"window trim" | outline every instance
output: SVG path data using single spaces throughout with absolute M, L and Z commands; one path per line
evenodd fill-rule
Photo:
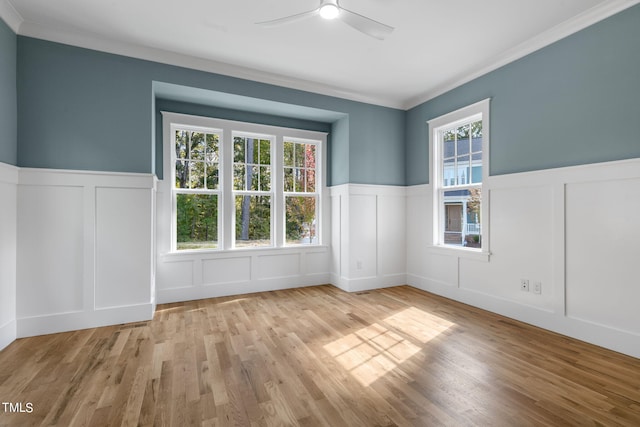
M 490 253 L 489 207 L 490 203 L 488 186 L 490 152 L 490 97 L 483 100 L 427 121 L 428 126 L 430 166 L 430 181 L 432 189 L 432 243 L 430 249 L 436 252 L 488 261 Z M 446 190 L 454 190 L 461 187 L 457 186 L 443 187 L 443 159 L 440 144 L 439 132 L 446 128 L 450 128 L 460 124 L 479 119 L 481 118 L 483 127 L 482 152 L 482 181 L 481 185 L 482 203 L 481 207 L 482 227 L 482 245 L 481 249 L 476 249 L 444 244 L 441 231 L 444 225 L 444 205 L 441 201 L 441 193 Z
M 159 195 L 167 211 L 158 222 L 158 227 L 168 227 L 169 242 L 158 242 L 164 248 L 163 252 L 173 255 L 218 253 L 261 250 L 287 250 L 305 248 L 320 248 L 328 244 L 329 218 L 326 181 L 325 177 L 327 148 L 327 132 L 322 132 L 289 128 L 162 111 L 163 127 L 163 167 L 164 177 L 159 184 Z M 175 169 L 174 164 L 175 150 L 172 146 L 173 128 L 182 127 L 199 130 L 204 129 L 211 133 L 214 129 L 220 136 L 219 158 L 219 202 L 218 227 L 219 232 L 218 247 L 214 248 L 186 250 L 176 250 L 176 210 L 174 193 Z M 271 192 L 258 194 L 271 196 L 271 246 L 235 247 L 235 207 L 234 198 L 239 192 L 233 188 L 233 137 L 237 134 L 272 139 L 271 155 L 272 161 Z M 316 162 L 317 226 L 318 243 L 314 244 L 286 245 L 284 174 L 282 145 L 285 139 L 317 143 Z

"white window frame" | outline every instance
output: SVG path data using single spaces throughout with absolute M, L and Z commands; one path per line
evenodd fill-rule
M 315 191 L 283 191 L 283 201 L 286 210 L 286 197 L 311 197 L 315 198 L 316 208 L 316 226 L 315 235 L 317 238 L 318 244 L 320 243 L 321 229 L 319 226 L 319 222 L 321 209 L 322 184 L 319 180 L 322 175 L 321 163 L 319 160 L 323 151 L 322 148 L 322 141 L 296 137 L 285 137 L 282 143 L 289 142 L 296 144 L 311 144 L 316 146 L 316 157 L 315 178 L 316 184 Z M 286 223 L 285 226 L 285 238 L 284 245 L 288 247 L 305 246 L 308 245 L 304 243 L 292 244 L 287 244 L 286 239 Z M 282 168 L 281 168 L 283 183 L 284 181 L 284 173 L 285 167 L 283 158 Z M 309 245 L 311 244 L 311 235 Z
M 231 152 L 231 161 L 229 169 L 231 169 L 231 180 L 230 184 L 231 192 L 231 197 L 224 197 L 224 202 L 233 209 L 227 213 L 231 216 L 230 226 L 232 231 L 235 230 L 235 197 L 240 196 L 263 196 L 270 197 L 270 244 L 268 245 L 253 247 L 249 247 L 249 249 L 265 248 L 271 248 L 275 246 L 274 233 L 274 227 L 276 226 L 274 205 L 276 200 L 275 196 L 276 190 L 275 186 L 277 179 L 273 176 L 277 174 L 275 166 L 276 148 L 276 136 L 265 133 L 258 133 L 239 130 L 235 127 L 231 134 L 229 149 Z M 233 155 L 233 141 L 236 136 L 244 138 L 250 138 L 266 140 L 270 140 L 271 177 L 270 190 L 266 191 L 245 189 L 241 190 L 235 189 L 233 185 L 233 166 L 235 166 Z M 230 247 L 236 250 L 236 245 L 234 233 L 232 232 L 230 237 L 232 242 Z
M 327 133 L 234 121 L 162 111 L 163 123 L 163 180 L 159 183 L 158 192 L 159 203 L 163 204 L 164 208 L 159 210 L 158 227 L 166 227 L 171 232 L 159 234 L 168 236 L 168 241 L 158 241 L 160 252 L 172 254 L 207 253 L 219 253 L 227 251 L 290 249 L 309 247 L 316 248 L 328 245 L 328 225 L 329 217 L 325 174 Z M 175 128 L 216 133 L 220 135 L 219 189 L 215 191 L 219 194 L 218 207 L 218 248 L 186 250 L 177 250 L 176 233 L 176 199 L 175 194 L 183 191 L 175 189 Z M 316 232 L 318 239 L 315 244 L 286 245 L 286 238 L 283 146 L 284 141 L 317 143 L 316 160 L 316 189 L 317 199 Z M 271 140 L 271 188 L 270 193 L 234 190 L 233 185 L 233 135 L 250 136 Z M 234 196 L 244 194 L 269 195 L 271 199 L 271 246 L 263 246 L 235 248 L 235 209 Z
M 200 125 L 179 125 L 171 123 L 170 126 L 169 139 L 170 137 L 170 172 L 164 171 L 164 178 L 169 177 L 170 184 L 172 220 L 173 226 L 171 229 L 172 251 L 177 251 L 177 225 L 176 221 L 177 199 L 177 194 L 189 194 L 216 195 L 218 198 L 218 215 L 217 228 L 219 231 L 222 224 L 220 210 L 220 205 L 222 201 L 223 151 L 224 153 L 223 140 L 223 133 L 222 129 L 199 126 Z M 176 180 L 176 169 L 175 167 L 177 159 L 175 149 L 175 134 L 176 130 L 183 130 L 191 132 L 201 132 L 207 134 L 214 134 L 218 135 L 218 151 L 219 183 L 217 189 L 204 189 L 176 188 L 174 184 Z M 218 248 L 208 248 L 208 250 L 218 250 L 221 246 L 220 232 L 218 232 Z
M 428 121 L 430 156 L 430 180 L 433 191 L 432 209 L 433 219 L 433 227 L 432 231 L 433 239 L 431 248 L 435 251 L 453 255 L 488 260 L 490 252 L 489 208 L 489 193 L 487 185 L 489 176 L 490 106 L 490 99 L 486 99 L 473 104 L 443 115 Z M 444 192 L 459 189 L 466 189 L 471 185 L 449 186 L 445 187 L 443 181 L 443 157 L 441 135 L 443 131 L 461 124 L 478 120 L 482 119 L 482 178 L 481 189 L 482 247 L 477 249 L 445 244 L 444 235 L 445 210 L 444 205 Z

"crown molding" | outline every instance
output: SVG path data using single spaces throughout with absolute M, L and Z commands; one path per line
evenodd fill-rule
M 401 108 L 407 110 L 419 105 L 501 67 L 517 60 L 558 41 L 592 25 L 639 3 L 640 0 L 611 0 L 600 4 L 514 47 L 506 51 L 470 72 L 462 74 L 434 88 L 408 100 Z
M 21 25 L 24 21 L 22 17 L 8 0 L 0 0 L 0 18 L 12 29 L 14 33 L 18 34 L 20 29 Z
M 16 34 L 104 52 L 238 78 L 317 94 L 386 107 L 407 110 L 421 104 L 538 50 L 639 3 L 640 0 L 608 0 L 506 51 L 467 73 L 463 73 L 444 83 L 409 99 L 403 100 L 372 96 L 347 89 L 231 64 L 150 47 L 142 46 L 84 33 L 74 32 L 67 28 L 38 25 L 24 20 L 8 0 L 0 0 L 0 16 L 12 29 Z

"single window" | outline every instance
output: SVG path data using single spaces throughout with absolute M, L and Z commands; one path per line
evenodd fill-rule
M 430 134 L 432 182 L 434 187 L 434 245 L 486 251 L 488 209 L 483 203 L 483 182 L 488 171 L 488 130 L 489 99 L 429 121 Z

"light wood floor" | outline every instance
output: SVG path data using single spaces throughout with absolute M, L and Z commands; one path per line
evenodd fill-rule
M 81 425 L 94 426 L 199 425 L 270 426 L 274 425 L 341 426 L 444 426 L 613 425 L 640 426 L 640 361 L 404 286 L 349 295 L 329 285 L 159 306 L 153 321 L 17 340 L 0 353 L 0 401 L 32 403 L 33 413 L 8 414 L 0 407 L 0 425 Z

